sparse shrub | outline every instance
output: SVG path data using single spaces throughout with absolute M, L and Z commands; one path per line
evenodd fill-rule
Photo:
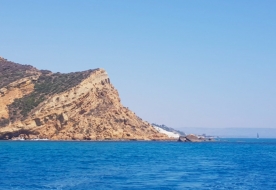
M 66 74 L 57 73 L 50 75 L 42 74 L 36 82 L 35 84 L 34 91 L 30 94 L 20 99 L 16 99 L 10 106 L 9 104 L 9 109 L 10 115 L 13 111 L 17 117 L 26 117 L 30 112 L 32 110 L 51 95 L 61 93 L 77 85 L 83 80 L 88 77 L 92 70 L 89 71 L 81 72 L 70 73 Z M 49 74 L 49 72 L 46 73 Z
M 0 127 L 4 127 L 8 125 L 9 123 L 9 119 L 3 118 L 4 117 L 0 118 Z

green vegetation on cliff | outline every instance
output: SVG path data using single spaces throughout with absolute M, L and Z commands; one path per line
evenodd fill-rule
M 26 117 L 30 111 L 36 107 L 42 102 L 50 96 L 54 94 L 57 94 L 65 91 L 77 85 L 83 80 L 89 76 L 89 74 L 94 70 L 90 70 L 82 72 L 77 72 L 65 74 L 58 73 L 50 74 L 52 73 L 46 71 L 42 71 L 42 74 L 35 83 L 34 91 L 28 95 L 24 96 L 23 98 L 17 99 L 12 103 L 9 107 L 10 120 L 14 120 L 19 118 Z
M 8 61 L 6 59 L 0 58 L 0 88 L 2 88 L 11 83 L 22 78 L 28 77 L 33 75 L 33 73 L 38 71 L 37 69 L 29 65 L 23 65 Z

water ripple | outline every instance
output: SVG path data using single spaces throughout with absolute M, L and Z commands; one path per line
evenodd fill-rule
M 243 139 L 238 142 L 231 140 L 222 142 L 210 143 L 188 143 L 166 142 L 20 142 L 0 141 L 0 147 L 1 151 L 0 158 L 0 189 L 14 189 L 27 190 L 31 189 L 46 190 L 110 189 L 223 189 L 274 189 L 276 186 L 276 170 L 274 169 L 276 165 L 276 140 L 249 140 Z

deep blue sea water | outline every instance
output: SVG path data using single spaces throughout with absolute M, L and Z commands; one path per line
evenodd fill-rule
M 45 189 L 63 189 L 67 190 L 90 189 L 240 189 L 247 190 L 259 189 L 263 190 L 276 189 L 276 139 L 227 139 L 227 141 L 204 143 L 153 142 L 40 142 L 22 141 L 18 142 L 10 141 L 0 141 L 0 189 L 18 189 L 22 190 Z

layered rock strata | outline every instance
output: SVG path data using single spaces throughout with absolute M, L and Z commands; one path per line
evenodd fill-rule
M 25 139 L 40 139 L 63 140 L 162 140 L 169 139 L 167 135 L 160 133 L 149 124 L 138 117 L 134 113 L 121 104 L 118 92 L 111 83 L 106 71 L 102 69 L 96 69 L 83 72 L 68 74 L 54 74 L 47 71 L 37 71 L 32 74 L 15 81 L 5 86 L 2 86 L 0 90 L 0 139 L 10 139 L 19 137 Z M 7 62 L 0 60 L 0 64 Z M 30 73 L 27 69 L 25 73 Z

